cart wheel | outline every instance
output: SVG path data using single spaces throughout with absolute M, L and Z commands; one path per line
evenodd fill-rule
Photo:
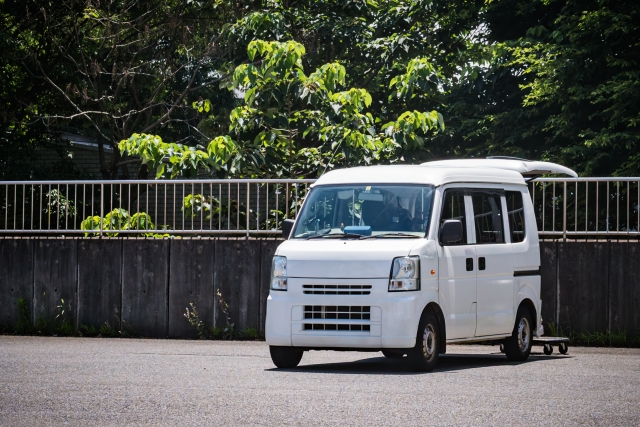
M 504 353 L 505 352 L 504 347 L 503 343 L 502 345 L 501 343 L 499 347 L 500 353 Z
M 568 345 L 565 343 L 561 343 L 559 346 L 559 352 L 564 355 L 565 354 L 567 354 L 568 350 Z
M 549 344 L 545 344 L 544 347 L 544 354 L 549 355 L 551 355 L 553 352 L 553 347 Z

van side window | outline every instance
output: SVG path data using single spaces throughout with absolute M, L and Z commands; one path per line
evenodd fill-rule
M 440 221 L 440 228 L 445 220 L 454 219 L 462 221 L 463 235 L 463 239 L 457 244 L 467 244 L 468 242 L 467 238 L 466 219 L 465 211 L 464 192 L 461 190 L 446 190 L 445 193 L 443 206 Z
M 525 235 L 525 223 L 523 202 L 522 193 L 518 191 L 506 191 L 506 202 L 511 235 L 511 243 L 518 243 L 524 241 Z
M 501 197 L 497 194 L 493 194 L 478 192 L 472 193 L 472 202 L 474 213 L 474 220 L 476 235 L 476 244 L 483 244 L 504 243 Z

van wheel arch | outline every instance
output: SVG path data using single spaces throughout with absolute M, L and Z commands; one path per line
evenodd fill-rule
M 434 302 L 430 302 L 424 309 L 421 315 L 421 319 L 430 314 L 435 316 L 438 322 L 439 336 L 439 354 L 446 354 L 446 331 L 444 315 L 442 310 L 438 304 Z
M 532 333 L 536 334 L 535 333 L 537 329 L 539 318 L 539 313 L 537 313 L 536 306 L 529 298 L 524 298 L 520 303 L 516 312 L 522 307 L 526 307 L 532 318 L 533 325 L 532 326 Z

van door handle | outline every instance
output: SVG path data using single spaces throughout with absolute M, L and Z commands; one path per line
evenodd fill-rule
M 479 257 L 478 260 L 478 264 L 479 270 L 485 270 L 486 268 L 486 261 L 485 257 Z
M 473 258 L 466 258 L 466 270 L 469 271 L 473 271 Z

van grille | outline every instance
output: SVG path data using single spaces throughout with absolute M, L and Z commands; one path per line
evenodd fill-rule
M 365 325 L 343 324 L 319 324 L 316 323 L 312 324 L 304 324 L 304 330 L 315 330 L 338 331 L 370 331 L 370 325 Z
M 303 294 L 326 295 L 369 295 L 371 292 L 371 285 L 329 285 L 320 284 L 316 285 L 303 285 Z
M 359 331 L 370 332 L 370 324 L 371 306 L 309 306 L 304 306 L 304 319 L 327 319 L 336 320 L 339 322 L 327 323 L 306 323 L 302 326 L 304 330 L 342 331 Z M 352 320 L 360 320 L 364 323 L 356 323 Z M 342 319 L 346 323 L 339 323 Z
M 356 320 L 370 320 L 370 306 L 304 306 L 304 319 L 333 319 Z

